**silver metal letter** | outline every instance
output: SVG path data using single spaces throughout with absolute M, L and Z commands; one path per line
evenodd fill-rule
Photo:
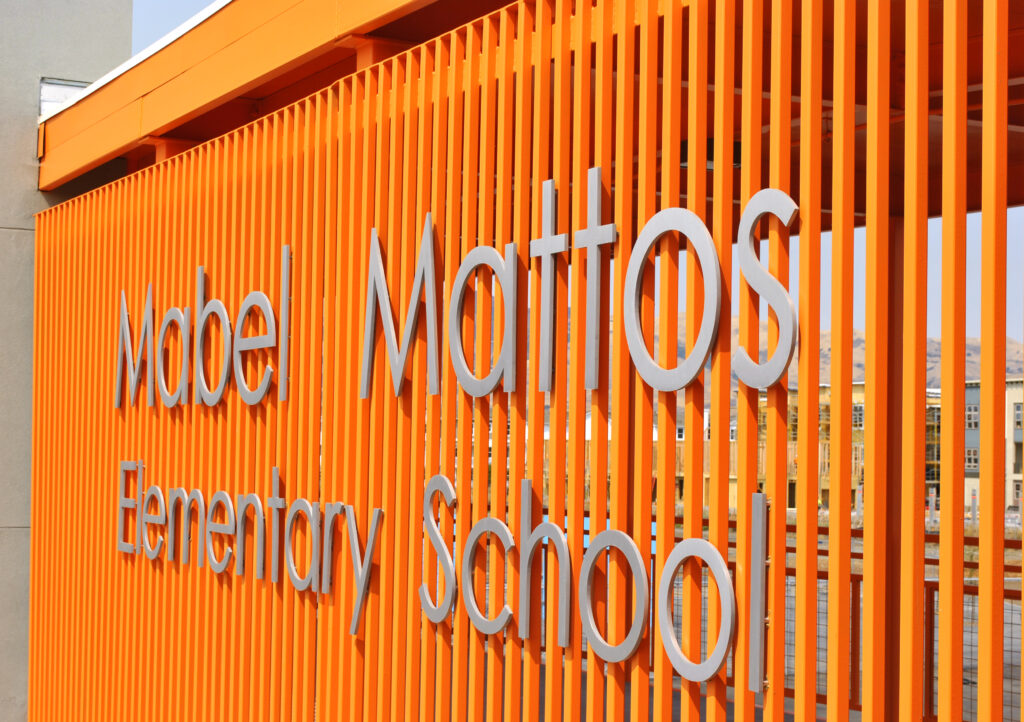
M 247 386 L 244 370 L 242 366 L 242 353 L 247 351 L 273 347 L 276 340 L 276 324 L 269 298 L 263 292 L 255 291 L 248 294 L 240 307 L 236 321 L 233 360 L 234 371 L 237 388 L 244 402 L 249 405 L 255 405 L 263 399 L 269 388 L 274 369 L 268 364 L 264 370 L 260 382 L 254 390 Z M 267 324 L 267 333 L 256 336 L 242 336 L 244 324 L 250 310 L 259 309 Z
M 407 307 L 401 347 L 398 346 L 388 287 L 384 271 L 376 228 L 371 229 L 370 252 L 364 326 L 362 367 L 360 386 L 360 398 L 368 398 L 372 380 L 374 347 L 376 338 L 376 309 L 379 309 L 395 394 L 400 395 L 405 376 L 405 369 L 418 319 L 421 293 L 423 294 L 427 325 L 427 360 L 428 390 L 430 394 L 439 394 L 439 378 L 436 280 L 434 258 L 434 236 L 431 215 L 428 211 L 425 218 L 418 260 L 411 293 Z
M 333 546 L 334 533 L 337 517 L 345 515 L 347 506 L 339 502 L 325 503 L 324 510 L 322 553 L 321 584 L 320 592 L 324 594 L 329 594 L 332 588 Z
M 264 579 L 266 523 L 262 503 L 258 494 L 238 495 L 236 498 L 237 507 L 236 512 L 237 518 L 236 531 L 236 575 L 243 575 L 245 570 L 246 536 L 245 528 L 248 508 L 253 508 L 254 532 L 255 539 L 254 562 L 256 568 L 256 579 Z
M 382 510 L 378 508 L 373 509 L 371 523 L 365 551 L 361 548 L 357 524 L 352 506 L 346 506 L 346 515 L 353 569 L 355 573 L 357 594 L 350 624 L 350 634 L 355 635 L 358 629 L 366 599 L 379 528 L 383 514 Z
M 531 607 L 530 602 L 532 561 L 534 554 L 547 536 L 549 543 L 554 544 L 558 560 L 559 586 L 559 598 L 557 644 L 563 648 L 569 645 L 569 624 L 572 568 L 569 552 L 564 533 L 561 528 L 550 521 L 544 522 L 533 528 L 532 523 L 532 497 L 533 491 L 529 480 L 524 479 L 522 492 L 521 533 L 529 533 L 520 553 L 520 586 L 518 626 L 520 639 L 530 638 Z M 547 581 L 550 582 L 551 572 L 550 567 L 547 572 Z
M 492 517 L 487 517 L 477 522 L 471 529 L 463 550 L 463 555 L 461 575 L 462 579 L 462 594 L 469 618 L 475 627 L 481 632 L 489 635 L 501 632 L 508 624 L 512 616 L 512 611 L 506 602 L 494 618 L 490 619 L 484 617 L 477 603 L 473 582 L 473 567 L 477 549 L 477 544 L 481 537 L 489 533 L 498 537 L 502 544 L 506 553 L 515 548 L 515 542 L 510 530 L 502 521 Z
M 164 536 L 158 533 L 156 545 L 152 547 L 149 542 L 148 525 L 153 524 L 166 525 L 166 510 L 164 497 L 160 488 L 153 484 L 147 490 L 144 497 L 142 508 L 142 524 L 146 526 L 143 530 L 143 549 L 147 557 L 151 560 L 155 560 L 164 546 Z M 156 500 L 158 512 L 154 514 L 148 512 L 151 500 Z
M 289 378 L 290 304 L 290 246 L 286 245 L 282 247 L 281 256 L 280 300 L 281 306 L 280 324 L 279 357 L 278 401 L 286 401 Z
M 764 655 L 764 629 L 766 617 L 765 605 L 766 601 L 765 591 L 767 532 L 767 497 L 761 493 L 752 493 L 750 572 L 749 630 L 750 635 L 748 669 L 748 687 L 751 692 L 759 693 L 763 691 L 764 673 L 763 667 Z
M 120 409 L 125 365 L 128 369 L 130 404 L 134 404 L 136 399 L 144 349 L 146 354 L 147 382 L 147 406 L 155 406 L 155 395 L 153 385 L 153 376 L 152 293 L 152 284 L 148 284 L 138 348 L 133 359 L 131 355 L 132 341 L 125 292 L 121 292 L 115 397 L 115 407 Z
M 623 304 L 623 325 L 630 353 L 638 373 L 649 386 L 660 391 L 675 391 L 689 385 L 704 367 L 716 336 L 721 302 L 721 273 L 716 249 L 707 227 L 695 213 L 683 208 L 667 208 L 655 214 L 642 229 L 631 252 L 626 274 Z M 684 360 L 673 369 L 666 369 L 658 365 L 648 350 L 643 337 L 640 317 L 641 277 L 649 252 L 660 237 L 670 231 L 677 231 L 684 235 L 695 252 L 700 265 L 704 284 L 704 304 L 700 330 L 696 342 Z
M 121 461 L 119 465 L 118 512 L 117 549 L 122 552 L 131 553 L 138 553 L 135 544 L 124 541 L 125 511 L 135 508 L 137 517 L 137 525 L 139 522 L 136 498 L 124 496 L 124 486 L 126 478 L 128 472 L 136 471 L 137 467 L 136 461 Z
M 176 547 L 175 514 L 176 507 L 181 506 L 182 510 L 182 545 L 181 561 L 184 565 L 190 562 L 190 548 L 192 539 L 191 530 L 191 517 L 194 504 L 196 511 L 198 532 L 197 551 L 197 566 L 204 567 L 205 551 L 205 529 L 206 510 L 204 497 L 200 490 L 194 489 L 186 496 L 184 489 L 180 488 L 171 488 L 168 495 L 168 560 L 173 562 Z
M 556 188 L 553 180 L 545 180 L 542 187 L 542 238 L 531 240 L 529 245 L 530 257 L 541 257 L 540 337 L 539 382 L 539 391 L 551 391 L 553 365 L 553 329 L 555 282 L 554 273 L 554 255 L 568 250 L 568 234 L 556 234 L 557 221 Z
M 279 491 L 280 480 L 279 469 L 276 465 L 272 470 L 272 496 L 267 499 L 267 506 L 270 511 L 273 532 L 271 536 L 271 583 L 277 583 L 279 578 L 279 540 L 281 535 L 280 530 L 280 511 L 286 508 L 286 503 L 284 498 L 280 496 Z
M 191 309 L 187 307 L 183 311 L 176 306 L 167 311 L 162 321 L 158 336 L 157 347 L 157 352 L 155 356 L 156 378 L 162 402 L 166 408 L 172 408 L 177 404 L 186 405 L 188 397 L 188 370 L 190 347 L 190 321 Z M 163 354 L 166 335 L 171 323 L 177 325 L 182 341 L 182 353 L 176 390 L 172 393 L 168 388 L 165 374 Z
M 500 378 L 503 383 L 503 391 L 515 392 L 517 335 L 516 330 L 517 296 L 517 270 L 516 243 L 506 244 L 504 259 L 493 247 L 479 246 L 471 250 L 462 261 L 454 281 L 448 316 L 448 336 L 451 359 L 457 379 L 465 391 L 472 396 L 479 397 L 489 394 L 497 387 Z M 491 267 L 500 286 L 504 299 L 505 314 L 503 340 L 497 362 L 485 378 L 477 378 L 468 367 L 462 343 L 461 320 L 467 282 L 471 274 L 477 267 L 484 265 Z
M 456 492 L 450 481 L 444 475 L 435 475 L 429 481 L 424 492 L 422 512 L 424 527 L 438 557 L 439 565 L 444 577 L 444 594 L 437 606 L 433 604 L 427 582 L 422 583 L 419 589 L 419 598 L 423 609 L 428 619 L 436 624 L 440 623 L 451 614 L 457 592 L 457 584 L 454 564 L 450 549 L 441 534 L 436 520 L 433 514 L 433 499 L 435 495 L 440 495 L 447 506 L 453 510 L 457 504 Z
M 582 561 L 579 583 L 579 610 L 583 633 L 597 656 L 607 662 L 621 662 L 632 656 L 638 648 L 647 623 L 649 602 L 648 578 L 644 562 L 634 541 L 621 530 L 607 529 L 593 537 Z M 633 578 L 635 590 L 634 615 L 629 631 L 623 641 L 614 646 L 601 636 L 594 618 L 592 600 L 593 573 L 597 560 L 606 548 L 616 548 L 626 556 Z
M 224 304 L 218 299 L 214 299 L 207 303 L 205 297 L 205 268 L 199 265 L 196 276 L 196 322 L 194 348 L 194 404 L 204 403 L 209 406 L 216 405 L 222 398 L 226 388 L 231 368 L 231 337 L 232 331 L 229 318 Z M 216 388 L 211 391 L 206 380 L 204 364 L 205 329 L 209 318 L 216 314 L 220 321 L 223 343 L 223 354 L 220 374 Z
M 289 508 L 286 518 L 284 534 L 285 538 L 285 560 L 289 578 L 296 590 L 303 591 L 310 587 L 313 592 L 319 592 L 320 524 L 319 504 L 314 505 L 304 498 L 294 500 Z M 311 538 L 311 556 L 307 572 L 303 578 L 299 576 L 296 566 L 292 541 L 292 533 L 294 522 L 300 512 L 304 514 L 306 518 Z
M 230 546 L 225 545 L 223 559 L 217 560 L 213 546 L 213 534 L 220 534 L 229 535 L 234 534 L 236 523 L 234 509 L 230 496 L 224 491 L 217 491 L 212 499 L 207 513 L 206 534 L 206 554 L 210 564 L 210 568 L 216 573 L 221 573 L 228 567 L 233 551 Z M 225 522 L 214 521 L 215 512 L 219 504 L 225 509 Z
M 587 249 L 586 283 L 587 287 L 585 342 L 585 387 L 589 390 L 597 389 L 599 385 L 600 367 L 600 341 L 602 330 L 600 324 L 600 306 L 602 294 L 602 261 L 601 246 L 614 243 L 617 237 L 615 223 L 601 225 L 602 205 L 602 196 L 601 167 L 595 167 L 588 170 L 588 200 L 587 209 L 588 227 L 575 232 L 573 242 L 575 247 Z M 602 331 L 607 334 L 607 328 Z
M 733 639 L 736 613 L 732 581 L 725 561 L 715 547 L 702 538 L 687 538 L 678 543 L 668 557 L 658 582 L 658 606 L 657 610 L 662 644 L 675 670 L 685 679 L 697 682 L 704 682 L 714 676 L 725 662 L 727 653 Z M 685 656 L 675 635 L 672 616 L 674 603 L 673 580 L 678 570 L 689 557 L 696 557 L 706 564 L 714 578 L 719 593 L 720 621 L 718 635 L 713 650 L 702 663 L 694 663 Z
M 778 189 L 763 189 L 754 195 L 747 204 L 740 220 L 737 236 L 737 253 L 740 270 L 750 287 L 763 298 L 775 313 L 778 320 L 779 330 L 778 342 L 774 352 L 763 364 L 754 362 L 742 346 L 736 349 L 733 358 L 733 369 L 739 381 L 750 387 L 765 389 L 775 384 L 783 377 L 797 347 L 797 317 L 793 302 L 786 289 L 760 262 L 755 234 L 757 224 L 763 215 L 770 214 L 778 218 L 786 228 L 793 223 L 799 208 L 791 197 Z

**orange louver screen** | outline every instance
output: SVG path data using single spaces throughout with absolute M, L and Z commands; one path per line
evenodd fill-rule
M 245 127 L 39 214 L 36 233 L 30 698 L 32 720 L 71 719 L 628 719 L 709 719 L 814 718 L 818 704 L 835 721 L 861 710 L 867 719 L 997 717 L 1005 689 L 1003 608 L 1019 610 L 1020 591 L 1004 589 L 1003 446 L 1006 345 L 1007 2 L 984 3 L 981 105 L 968 106 L 967 0 L 935 3 L 868 1 L 865 25 L 856 1 L 572 2 L 538 0 L 514 5 L 358 73 Z M 940 534 L 925 531 L 927 217 L 942 211 L 942 387 L 964 386 L 964 251 L 969 142 L 980 130 L 983 293 L 980 532 L 965 538 L 959 513 L 943 514 Z M 800 210 L 791 226 L 771 217 L 753 226 L 769 250 L 763 266 L 792 296 L 799 347 L 781 381 L 759 390 L 732 375 L 739 346 L 755 361 L 786 345 L 785 315 L 741 268 L 738 238 L 750 200 L 766 187 L 788 194 Z M 622 661 L 604 661 L 583 633 L 578 585 L 591 538 L 608 528 L 626 533 L 638 553 L 650 609 L 636 610 L 637 577 L 625 553 L 599 554 L 590 569 L 590 614 L 607 645 L 619 645 L 642 616 L 637 645 Z M 642 344 L 654 365 L 671 369 L 696 347 L 708 318 L 718 317 L 708 356 L 683 389 L 656 391 L 638 368 L 627 336 L 633 283 Z M 631 281 L 631 249 L 660 210 L 683 207 L 709 232 L 716 277 L 676 226 L 659 236 Z M 695 663 L 712 655 L 729 591 L 735 636 L 724 664 L 704 683 L 680 675 L 664 639 Z M 963 507 L 963 426 L 942 423 L 942 510 Z M 524 503 L 534 526 L 549 521 L 565 535 L 566 558 L 553 540 L 534 554 L 527 594 L 531 629 L 520 627 Z M 669 581 L 660 574 L 677 542 L 704 537 L 729 567 L 729 590 L 692 559 Z M 854 227 L 865 226 L 864 386 L 854 378 Z M 976 700 L 965 703 L 961 608 L 970 594 L 978 614 Z M 456 339 L 470 374 L 481 380 L 495 367 L 497 386 L 475 397 L 455 375 Z M 466 568 L 467 539 L 486 516 L 505 524 L 514 546 L 506 549 L 491 526 Z M 436 624 L 423 611 L 446 597 L 445 553 L 451 554 L 458 590 Z M 393 321 L 378 312 L 371 237 L 376 238 Z M 467 595 L 490 620 L 507 604 L 509 625 L 489 635 L 472 622 Z M 941 109 L 941 187 L 929 154 L 929 115 Z M 757 491 L 769 499 L 766 545 L 754 535 Z M 766 560 L 763 625 L 755 628 L 759 548 Z M 569 568 L 568 640 L 560 639 L 563 566 Z M 963 418 L 964 394 L 942 395 L 943 419 Z M 964 582 L 964 543 L 978 545 L 977 579 Z M 671 630 L 659 615 L 660 582 L 670 583 Z M 451 482 L 452 503 L 425 490 L 438 474 Z M 401 393 L 395 394 L 393 362 L 409 343 Z M 466 277 L 467 257 L 482 246 L 497 251 Z M 827 385 L 832 424 L 823 443 L 820 414 Z M 799 236 L 798 278 L 790 278 L 790 234 Z M 831 522 L 818 522 L 821 488 L 829 488 Z M 831 343 L 819 349 L 825 295 Z M 420 313 L 410 338 L 403 336 L 410 307 Z M 941 108 L 928 95 L 941 75 Z M 862 526 L 850 518 L 862 492 Z M 373 364 L 362 398 L 365 352 Z M 929 43 L 943 42 L 942 68 Z

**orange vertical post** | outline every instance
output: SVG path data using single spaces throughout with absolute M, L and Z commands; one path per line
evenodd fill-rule
M 828 577 L 828 619 L 845 619 L 851 616 L 851 525 L 852 465 L 851 461 L 853 312 L 853 274 L 849 272 L 854 260 L 855 165 L 856 7 L 854 0 L 842 0 L 836 5 L 834 35 L 836 39 L 833 62 L 832 251 L 831 267 L 832 291 L 830 394 L 830 493 Z M 828 629 L 827 692 L 827 713 L 829 722 L 842 722 L 849 719 L 851 659 L 850 626 L 843 624 L 830 624 Z M 853 669 L 852 674 L 859 675 L 859 669 Z
M 707 3 L 692 3 L 689 11 L 687 119 L 687 175 L 686 188 L 687 208 L 707 222 L 707 167 L 708 129 L 707 125 L 709 8 Z M 685 537 L 702 538 L 704 522 L 704 464 L 705 410 L 704 372 L 702 368 L 685 392 L 685 412 L 683 533 Z M 683 649 L 685 655 L 692 660 L 700 659 L 702 588 L 703 569 L 695 560 L 689 560 L 683 568 L 683 603 L 682 607 Z M 686 270 L 686 341 L 688 350 L 694 348 L 700 328 L 703 311 L 704 283 L 695 252 L 688 243 Z M 685 720 L 698 720 L 701 694 L 700 684 L 684 680 L 681 684 L 680 697 L 681 717 Z
M 734 176 L 735 98 L 735 68 L 736 0 L 720 0 L 715 5 L 713 139 L 713 235 L 720 260 L 722 297 L 717 340 L 713 349 L 710 386 L 710 409 L 711 441 L 709 453 L 710 489 L 709 538 L 725 559 L 729 559 L 731 378 L 732 308 L 732 245 L 735 234 L 733 204 L 735 195 Z M 724 722 L 728 715 L 726 668 L 708 682 L 707 716 L 710 722 Z M 709 612 L 709 639 L 716 637 L 721 623 L 717 605 L 711 604 Z M 743 656 L 734 656 L 739 661 L 734 668 L 734 700 L 746 697 L 750 693 L 740 691 L 736 667 L 742 666 Z M 740 577 L 749 564 L 736 556 L 736 579 Z M 709 584 L 711 599 L 719 592 L 713 580 Z
M 899 643 L 899 701 L 901 719 L 920 719 L 922 714 L 924 635 L 934 632 L 925 626 L 919 610 L 927 603 L 924 586 L 925 483 L 927 322 L 928 202 L 928 2 L 916 0 L 906 4 L 906 111 L 904 227 L 903 319 L 902 442 L 900 592 L 901 633 Z
M 539 384 L 539 360 L 541 262 L 530 258 L 529 241 L 540 237 L 542 230 L 542 182 L 550 177 L 551 161 L 551 32 L 553 0 L 537 0 L 535 12 L 532 47 L 533 83 L 532 123 L 534 134 L 532 149 L 532 177 L 539 180 L 530 184 L 530 234 L 524 241 L 526 256 L 529 260 L 529 364 L 527 388 L 528 394 L 527 479 L 523 483 L 531 485 L 532 519 L 539 521 L 543 514 L 545 490 L 545 460 L 547 445 L 545 437 L 545 398 Z M 541 680 L 541 634 L 549 651 L 553 645 L 554 637 L 540 622 L 541 598 L 549 598 L 539 583 L 538 569 L 542 562 L 551 570 L 554 555 L 545 552 L 534 555 L 529 594 L 531 609 L 531 625 L 528 631 L 523 676 L 523 717 L 537 718 L 541 715 L 540 690 L 547 680 Z M 532 531 L 520 528 L 520 538 Z
M 942 188 L 942 285 L 941 320 L 942 326 L 941 387 L 955 391 L 963 388 L 965 369 L 965 301 L 966 216 L 967 4 L 964 0 L 947 0 L 943 5 Z M 963 619 L 960 613 L 963 603 L 964 416 L 965 406 L 963 393 L 944 393 L 941 402 L 942 420 L 940 449 L 941 501 L 939 566 L 939 711 L 939 722 L 950 722 L 963 716 Z
M 1007 117 L 1008 8 L 1006 0 L 988 0 L 983 8 L 982 169 L 981 389 L 980 420 L 980 488 L 978 636 L 978 718 L 996 720 L 1003 717 L 1004 655 L 1004 519 L 1006 471 L 1005 452 L 1006 326 Z
M 767 392 L 767 429 L 765 469 L 766 487 L 770 502 L 768 553 L 771 560 L 767 577 L 768 610 L 770 621 L 765 638 L 767 649 L 766 671 L 768 686 L 765 696 L 765 719 L 783 720 L 785 683 L 785 605 L 788 487 L 787 429 L 788 411 L 788 373 Z M 790 185 L 793 5 L 792 0 L 773 0 L 771 7 L 771 54 L 769 186 L 788 192 Z M 775 218 L 769 221 L 769 271 L 785 287 L 789 285 L 789 233 Z M 773 316 L 769 320 L 768 347 L 772 348 L 778 342 L 779 320 Z
M 590 534 L 594 535 L 605 529 L 608 522 L 609 434 L 609 381 L 611 293 L 601 293 L 599 313 L 599 372 L 598 385 L 591 393 L 591 436 L 589 454 L 589 510 Z M 606 223 L 614 210 L 611 203 L 612 163 L 614 152 L 614 116 L 612 108 L 614 85 L 612 72 L 614 56 L 612 3 L 602 3 L 597 8 L 595 27 L 593 110 L 594 116 L 594 166 L 602 169 L 601 180 L 602 216 L 598 222 Z M 587 657 L 587 721 L 592 722 L 605 718 L 605 666 L 588 644 Z M 594 614 L 602 631 L 607 633 L 608 563 L 599 563 L 594 585 Z M 599 277 L 603 289 L 609 289 L 610 251 L 602 255 Z M 587 286 L 599 281 L 587 275 Z
M 797 491 L 796 496 L 797 518 L 795 614 L 795 686 L 794 715 L 796 719 L 812 720 L 816 717 L 818 569 L 819 422 L 821 259 L 821 226 L 822 66 L 823 8 L 817 2 L 801 3 L 799 185 L 800 191 L 799 264 L 799 337 L 802 341 L 798 361 Z
M 657 178 L 657 112 L 659 95 L 658 70 L 658 33 L 657 0 L 640 0 L 636 7 L 639 23 L 639 75 L 637 85 L 637 113 L 630 126 L 636 134 L 636 214 L 637 232 L 656 210 Z M 652 456 L 653 390 L 642 379 L 634 367 L 631 374 L 634 391 L 631 407 L 631 460 L 632 476 L 628 506 L 631 523 L 631 535 L 638 548 L 646 570 L 651 568 L 651 501 L 655 496 L 652 482 L 653 462 Z M 651 627 L 648 622 L 636 651 L 626 663 L 630 680 L 630 718 L 644 720 L 649 717 Z M 648 263 L 643 271 L 640 283 L 639 314 L 644 344 L 653 357 L 654 341 L 654 313 L 655 271 L 653 263 Z M 623 295 L 616 294 L 614 298 L 621 301 Z M 636 234 L 630 234 L 631 241 L 635 240 Z M 639 108 L 651 109 L 640 113 Z M 629 33 L 633 34 L 631 22 Z
M 680 163 L 682 127 L 677 114 L 682 104 L 683 36 L 683 7 L 675 0 L 666 3 L 664 10 L 664 35 L 662 46 L 663 97 L 661 107 L 661 196 L 660 209 L 676 207 L 680 204 Z M 659 574 L 675 543 L 676 517 L 675 513 L 677 393 L 659 391 L 657 397 L 656 534 L 654 578 Z M 660 273 L 658 291 L 660 313 L 658 317 L 658 362 L 664 369 L 676 366 L 678 351 L 678 329 L 679 240 L 672 235 L 665 235 L 659 242 Z M 674 634 L 674 629 L 665 632 L 661 629 L 659 617 L 655 613 L 652 628 L 655 642 L 653 651 L 654 669 L 653 715 L 655 719 L 665 719 L 672 716 L 674 671 L 667 654 L 659 641 L 663 633 Z
M 889 387 L 888 369 L 889 289 L 889 130 L 890 126 L 889 91 L 890 12 L 888 0 L 873 0 L 868 7 L 868 24 L 872 29 L 868 37 L 867 100 L 867 176 L 872 179 L 866 193 L 866 291 L 864 445 L 864 641 L 863 711 L 868 717 L 881 718 L 886 708 L 888 656 L 891 652 L 886 637 L 887 570 L 890 558 L 886 544 L 886 529 L 889 512 L 887 495 L 889 442 L 889 422 L 887 410 Z
M 763 0 L 745 0 L 743 6 L 741 133 L 740 201 L 742 206 L 760 189 L 762 170 L 761 160 L 762 150 L 763 83 L 762 79 L 763 45 L 762 29 L 764 13 Z M 758 433 L 758 390 L 739 383 L 737 394 L 737 529 L 736 556 L 737 572 L 737 608 L 747 609 L 750 601 L 750 579 L 749 558 L 750 552 L 751 494 L 758 491 L 757 465 Z M 751 358 L 758 358 L 759 334 L 758 297 L 745 280 L 741 280 L 739 290 L 739 323 L 738 346 L 744 347 Z M 749 722 L 754 719 L 755 695 L 748 690 L 752 682 L 760 688 L 762 680 L 749 680 L 747 664 L 736 664 L 734 712 L 737 722 Z M 749 626 L 740 624 L 738 633 L 735 658 L 742 661 L 760 650 L 751 650 Z
M 574 244 L 571 254 L 571 267 L 577 271 L 571 274 L 569 296 L 572 302 L 568 324 L 569 346 L 568 401 L 569 405 L 567 531 L 571 562 L 575 575 L 581 567 L 584 551 L 585 492 L 587 484 L 586 453 L 587 433 L 585 374 L 585 346 L 586 304 L 581 302 L 585 295 L 584 251 Z M 587 172 L 590 165 L 589 144 L 583 140 L 593 136 L 591 97 L 593 90 L 591 70 L 592 5 L 588 2 L 577 3 L 572 41 L 574 56 L 573 60 L 572 127 L 572 167 L 571 229 L 585 228 L 587 221 Z M 579 615 L 571 614 L 570 644 L 567 654 L 564 686 L 566 690 L 562 713 L 565 720 L 581 720 L 584 691 L 582 684 L 583 639 Z M 570 609 L 574 610 L 579 602 L 574 592 Z
M 550 102 L 550 175 L 556 187 L 555 213 L 558 233 L 570 233 L 571 164 L 572 138 L 572 88 L 570 35 L 572 0 L 554 0 L 552 22 L 551 60 L 544 62 L 537 72 L 546 73 L 550 61 L 553 84 Z M 549 520 L 565 532 L 566 505 L 566 423 L 568 330 L 567 326 L 568 256 L 563 253 L 555 258 L 551 269 L 554 274 L 553 338 L 557 340 L 552 350 L 551 390 L 548 395 L 547 506 Z M 545 719 L 558 719 L 565 694 L 573 695 L 575 690 L 564 690 L 562 673 L 566 658 L 571 660 L 576 653 L 557 644 L 558 609 L 560 594 L 556 579 L 562 573 L 553 544 L 549 543 L 546 551 L 545 582 Z M 571 627 L 576 624 L 577 615 L 573 614 L 566 622 Z M 537 185 L 547 178 L 536 177 Z
M 527 334 L 530 320 L 525 313 L 518 313 L 516 333 L 519 344 L 516 350 L 516 392 L 510 398 L 508 514 L 510 528 L 515 539 L 522 539 L 521 516 L 522 490 L 527 470 L 527 440 L 528 428 L 527 401 L 534 398 L 529 392 L 527 365 Z M 532 91 L 523 80 L 529 74 L 532 54 L 533 10 L 529 5 L 519 5 L 515 17 L 515 42 L 512 50 L 515 79 L 514 115 L 511 121 L 513 129 L 511 166 L 516 178 L 529 177 L 531 165 Z M 506 719 L 518 719 L 522 710 L 522 699 L 527 690 L 524 686 L 524 643 L 516 628 L 506 634 L 505 697 L 503 711 Z M 516 182 L 513 186 L 510 210 L 511 238 L 517 245 L 517 261 L 522 269 L 529 268 L 530 212 L 531 191 L 527 184 Z M 508 579 L 508 595 L 518 601 L 520 591 L 519 554 L 509 556 Z M 517 295 L 521 300 L 528 297 L 529 274 L 520 272 L 517 278 Z
M 610 490 L 609 495 L 610 528 L 628 532 L 629 526 L 630 453 L 631 379 L 632 366 L 621 323 L 622 305 L 613 301 L 612 369 L 611 378 L 616 381 L 611 388 Z M 617 73 L 615 99 L 614 211 L 613 216 L 619 233 L 614 252 L 615 275 L 611 299 L 623 299 L 625 274 L 634 237 L 632 188 L 633 184 L 632 160 L 634 153 L 633 113 L 635 91 L 633 78 L 626 73 Z M 625 0 L 615 7 L 616 67 L 635 67 L 634 0 Z M 605 713 L 609 719 L 623 719 L 625 715 L 625 668 L 621 662 L 607 665 L 608 686 Z M 631 608 L 624 561 L 617 556 L 610 558 L 608 610 L 627 610 Z M 616 640 L 625 637 L 625 615 L 609 613 L 607 638 Z

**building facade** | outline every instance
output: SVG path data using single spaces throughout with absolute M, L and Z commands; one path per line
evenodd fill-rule
M 29 567 L 31 530 L 30 481 L 32 423 L 34 252 L 34 214 L 117 176 L 114 172 L 91 174 L 50 193 L 38 191 L 38 119 L 50 103 L 103 75 L 131 53 L 131 0 L 86 0 L 74 3 L 43 1 L 29 3 L 3 2 L 0 15 L 0 187 L 0 336 L 4 339 L 0 362 L 0 490 L 0 568 L 5 574 L 0 590 L 0 721 L 26 719 L 28 686 Z

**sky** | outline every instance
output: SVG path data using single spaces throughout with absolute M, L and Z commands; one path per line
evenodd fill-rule
M 1006 272 L 1007 276 L 1007 335 L 1019 341 L 1024 340 L 1024 244 L 1019 231 L 1024 227 L 1024 208 L 1015 208 L 1008 211 Z M 967 215 L 966 282 L 966 337 L 971 338 L 980 337 L 981 311 L 981 213 L 972 213 Z M 942 285 L 941 252 L 942 220 L 937 218 L 928 222 L 929 241 L 927 291 L 927 336 L 938 339 L 941 335 L 941 293 Z M 865 232 L 861 226 L 855 232 L 854 269 L 854 328 L 861 330 L 865 329 L 865 283 L 866 265 Z M 824 233 L 821 245 L 822 271 L 821 330 L 829 330 L 831 321 L 831 272 L 832 244 L 831 233 Z M 799 306 L 799 238 L 792 237 L 790 249 L 790 295 Z M 734 314 L 738 314 L 738 294 L 734 301 Z M 766 259 L 767 242 L 761 250 Z M 766 314 L 762 308 L 762 319 Z
M 132 55 L 136 54 L 174 29 L 211 3 L 210 0 L 133 0 L 132 31 Z

